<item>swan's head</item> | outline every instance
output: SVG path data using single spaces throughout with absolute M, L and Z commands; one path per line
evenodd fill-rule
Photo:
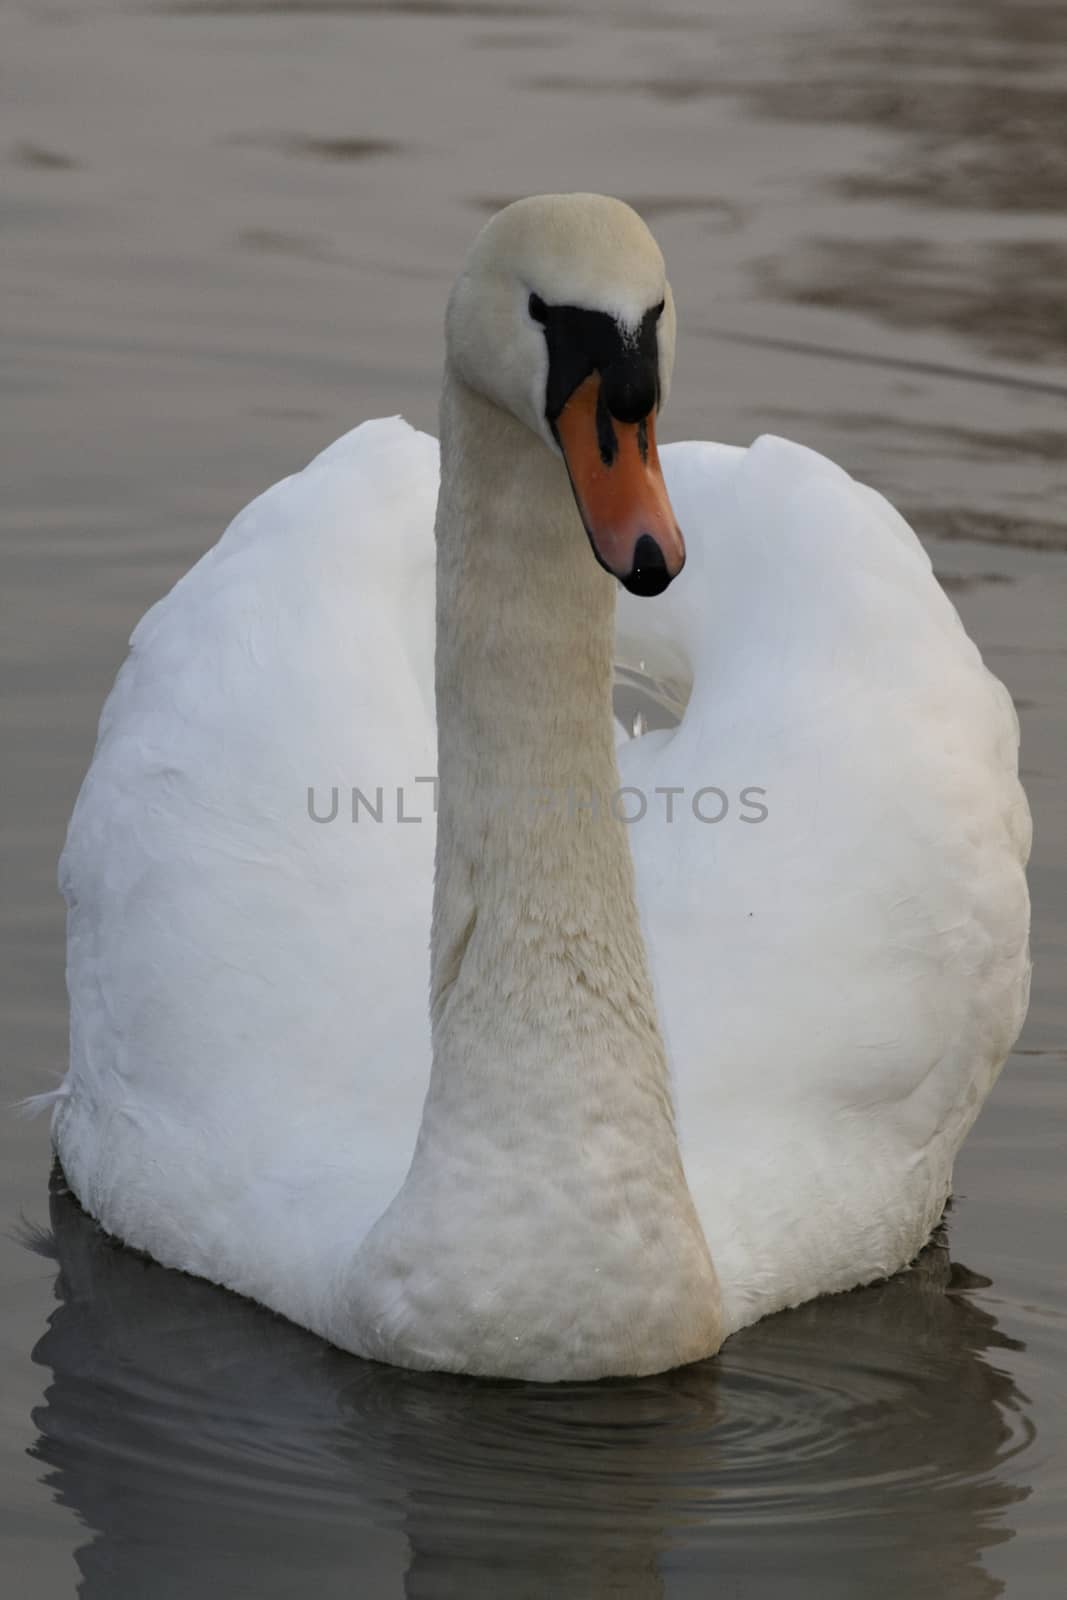
M 650 596 L 662 592 L 683 567 L 686 551 L 666 493 L 656 449 L 655 418 L 669 390 L 675 344 L 675 312 L 661 252 L 641 218 L 623 202 L 597 195 L 576 194 L 525 198 L 495 215 L 475 240 L 450 299 L 446 328 L 449 363 L 467 384 L 523 422 L 564 459 L 580 513 L 596 558 L 633 593 Z

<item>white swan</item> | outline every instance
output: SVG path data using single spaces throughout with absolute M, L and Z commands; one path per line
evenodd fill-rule
M 396 419 L 365 423 L 255 502 L 139 626 L 105 712 L 60 869 L 68 905 L 72 1060 L 54 1112 L 54 1142 L 72 1189 L 107 1230 L 158 1259 L 248 1294 L 352 1351 L 402 1364 L 547 1379 L 647 1372 L 712 1353 L 728 1333 L 770 1312 L 898 1270 L 924 1245 L 949 1193 L 953 1159 L 1022 1023 L 1028 990 L 1027 807 L 1017 776 L 1017 724 L 1007 692 L 984 668 L 913 533 L 884 500 L 808 449 L 766 438 L 746 450 L 686 443 L 663 450 L 664 476 L 690 553 L 684 576 L 659 600 L 621 598 L 618 649 L 692 688 L 682 725 L 615 749 L 610 704 L 616 586 L 591 557 L 575 497 L 600 560 L 636 590 L 662 589 L 684 556 L 656 467 L 653 421 L 674 357 L 674 311 L 659 249 L 632 210 L 604 197 L 564 196 L 521 201 L 491 220 L 474 245 L 449 303 L 439 497 L 437 445 Z M 439 800 L 430 1024 L 424 1013 L 434 854 L 434 502 Z

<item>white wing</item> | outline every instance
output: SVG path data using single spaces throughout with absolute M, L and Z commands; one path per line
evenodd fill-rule
M 398 1188 L 415 1141 L 428 1069 L 428 938 L 434 833 L 432 788 L 412 781 L 436 771 L 432 708 L 433 520 L 438 475 L 436 442 L 394 419 L 364 424 L 251 504 L 196 567 L 141 622 L 102 718 L 97 750 L 71 822 L 60 878 L 70 906 L 68 975 L 72 1017 L 71 1069 L 54 1127 L 62 1161 L 76 1194 L 111 1229 L 155 1256 L 277 1304 L 282 1281 L 288 1310 L 299 1319 Z M 383 821 L 351 820 L 352 787 L 383 808 Z M 396 786 L 428 817 L 422 824 L 396 825 Z
M 631 831 L 644 924 L 672 1060 L 687 1173 L 722 1278 L 733 1326 L 804 1296 L 804 1286 L 843 1287 L 902 1264 L 923 1244 L 947 1197 L 953 1158 L 1021 1026 L 1028 988 L 1026 860 L 1031 824 L 1017 773 L 1018 722 L 1006 690 L 984 667 L 912 531 L 884 500 L 811 451 L 767 437 L 745 452 L 689 443 L 663 452 L 669 489 L 690 553 L 685 577 L 652 605 L 621 597 L 619 649 L 693 682 L 688 709 L 677 732 L 651 734 L 619 750 L 623 780 L 650 796 L 648 814 Z M 718 823 L 697 820 L 692 799 L 704 786 L 722 791 L 729 809 Z M 680 787 L 671 824 L 656 788 Z M 717 817 L 725 802 L 711 793 L 697 803 L 704 817 Z

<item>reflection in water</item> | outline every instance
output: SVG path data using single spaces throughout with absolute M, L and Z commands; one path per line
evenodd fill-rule
M 1010 241 L 968 247 L 962 262 L 960 244 L 939 244 L 927 239 L 898 237 L 891 240 L 813 239 L 788 258 L 765 264 L 762 274 L 771 293 L 798 303 L 865 312 L 896 328 L 937 327 L 959 335 L 995 358 L 1061 362 L 1067 359 L 1067 244 L 1051 241 Z
M 827 421 L 843 431 L 877 429 L 893 440 L 895 448 L 903 452 L 926 453 L 931 444 L 946 454 L 952 452 L 962 462 L 989 462 L 1017 463 L 1021 459 L 1027 462 L 1058 464 L 1067 460 L 1067 428 L 1015 432 L 1009 436 L 976 428 L 963 429 L 946 422 L 928 424 L 923 428 L 921 438 L 916 436 L 916 430 L 901 419 L 877 413 L 837 412 L 827 409 L 823 414 Z M 808 417 L 803 411 L 779 407 L 779 416 L 794 417 L 799 427 Z M 1067 545 L 1067 529 L 1061 529 L 1061 545 Z M 1067 387 L 1061 391 L 1067 401 Z
M 238 243 L 244 248 L 263 254 L 272 254 L 291 257 L 296 260 L 328 263 L 342 259 L 329 243 L 313 238 L 307 233 L 290 233 L 277 229 L 254 228 L 242 230 L 238 236 Z
M 1067 118 L 1067 9 L 1057 0 L 883 0 L 866 0 L 849 15 L 853 25 L 829 40 L 822 67 L 812 70 L 809 33 L 798 36 L 797 49 L 807 69 L 753 90 L 756 110 L 792 121 L 832 122 L 880 129 L 903 137 L 890 162 L 842 180 L 841 190 L 848 198 L 892 198 L 945 207 L 1023 212 L 1061 212 L 1067 187 L 1067 148 L 1061 134 Z
M 233 145 L 254 148 L 302 159 L 322 160 L 334 162 L 361 162 L 401 153 L 406 147 L 398 140 L 364 137 L 346 137 L 324 138 L 292 133 L 288 134 L 235 135 L 227 142 Z
M 62 172 L 76 170 L 78 163 L 66 153 L 31 142 L 19 142 L 13 148 L 10 158 L 14 164 L 34 171 L 49 172 L 49 171 Z
M 166 0 L 160 9 L 173 15 L 240 16 L 257 16 L 277 14 L 312 16 L 370 16 L 391 13 L 402 16 L 509 20 L 557 15 L 563 9 L 535 0 L 523 5 L 522 0 Z
M 900 210 L 892 210 L 890 237 L 814 237 L 799 251 L 763 264 L 764 287 L 771 295 L 805 304 L 870 313 L 891 327 L 949 330 L 994 358 L 1061 363 L 1067 355 L 1067 309 L 1062 287 L 1067 270 L 1061 218 L 1067 186 L 1067 8 L 1053 0 L 865 0 L 850 11 L 851 27 L 823 38 L 820 64 L 812 68 L 810 30 L 798 29 L 785 48 L 793 69 L 744 87 L 752 112 L 776 121 L 862 128 L 896 137 L 864 162 L 849 151 L 848 165 L 833 185 L 847 200 L 908 202 L 913 209 L 902 232 Z M 928 226 L 914 233 L 922 208 L 1029 213 L 1034 223 L 1009 239 L 931 238 Z
M 981 1550 L 1009 1536 L 998 1515 L 1027 1493 L 1010 1483 L 1005 1463 L 1032 1435 L 1014 1384 L 987 1357 L 1009 1343 L 965 1292 L 983 1281 L 950 1264 L 944 1241 L 929 1248 L 915 1271 L 878 1287 L 814 1304 L 736 1336 L 718 1360 L 644 1381 L 543 1387 L 407 1373 L 350 1358 L 253 1305 L 111 1244 L 77 1206 L 56 1174 L 50 1196 L 59 1304 L 34 1356 L 54 1374 L 35 1419 L 48 1483 L 92 1533 L 78 1557 L 87 1600 L 132 1600 L 190 1594 L 492 1596 L 654 1597 L 687 1591 L 687 1568 L 699 1560 L 702 1596 L 744 1574 L 746 1595 L 883 1596 L 988 1597 L 1002 1591 L 980 1565 Z

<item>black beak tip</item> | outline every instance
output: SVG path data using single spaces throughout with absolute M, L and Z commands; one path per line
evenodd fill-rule
M 663 593 L 672 581 L 661 547 L 648 533 L 641 535 L 635 547 L 633 565 L 629 575 L 620 579 L 627 591 L 637 596 L 653 597 Z

